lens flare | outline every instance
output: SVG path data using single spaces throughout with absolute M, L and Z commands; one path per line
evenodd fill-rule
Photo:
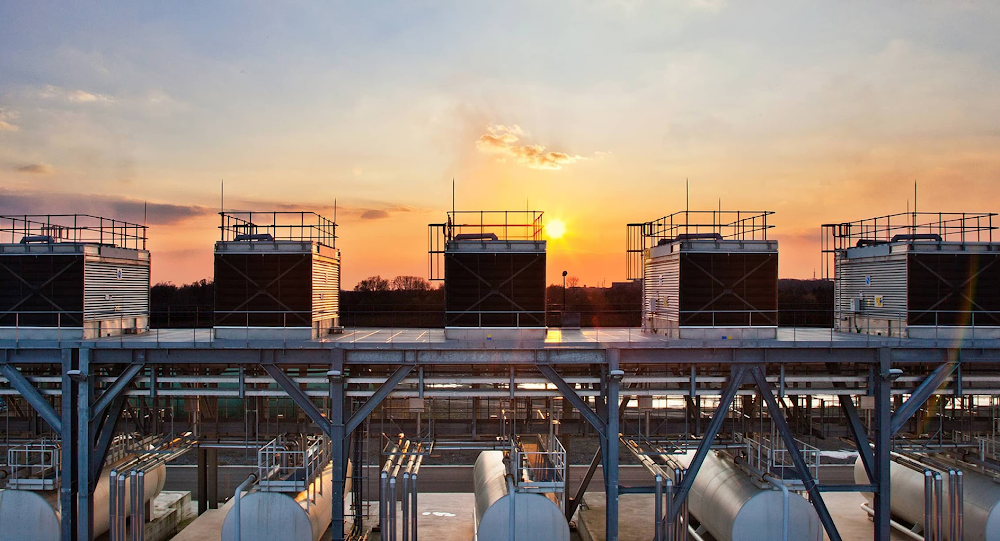
M 545 228 L 545 233 L 548 238 L 553 239 L 561 238 L 566 233 L 566 226 L 561 220 L 556 219 L 549 221 Z

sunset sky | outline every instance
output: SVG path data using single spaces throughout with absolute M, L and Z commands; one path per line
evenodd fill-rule
M 684 208 L 685 178 L 690 179 L 692 208 L 773 210 L 782 277 L 810 277 L 819 270 L 819 224 L 905 211 L 918 181 L 920 211 L 1000 211 L 1000 2 L 748 2 L 701 0 L 660 1 L 444 2 L 19 2 L 0 3 L 0 214 L 80 212 L 142 222 L 142 201 L 148 201 L 153 280 L 181 283 L 211 277 L 212 243 L 218 238 L 219 182 L 225 179 L 227 209 L 302 209 L 332 216 L 336 198 L 345 289 L 371 274 L 427 276 L 427 223 L 444 221 L 455 178 L 458 209 L 538 209 L 566 224 L 566 236 L 549 244 L 549 281 L 555 283 L 564 269 L 588 286 L 625 279 L 625 223 L 651 220 Z

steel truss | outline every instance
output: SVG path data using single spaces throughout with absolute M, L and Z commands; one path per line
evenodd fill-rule
M 302 341 L 295 349 L 276 346 L 205 347 L 125 342 L 84 343 L 62 348 L 47 346 L 0 349 L 0 373 L 7 383 L 0 391 L 22 396 L 62 439 L 61 503 L 63 540 L 91 539 L 93 524 L 93 492 L 127 396 L 155 396 L 178 391 L 177 396 L 288 396 L 331 439 L 334 476 L 332 539 L 344 539 L 344 478 L 354 430 L 389 396 L 471 396 L 468 391 L 503 393 L 513 396 L 562 396 L 599 434 L 600 446 L 578 493 L 567 502 L 567 516 L 573 515 L 599 464 L 603 468 L 607 500 L 606 539 L 618 540 L 618 496 L 639 489 L 620 486 L 618 478 L 620 423 L 630 399 L 640 396 L 719 397 L 715 412 L 701 432 L 694 459 L 680 482 L 670 489 L 668 522 L 675 518 L 737 395 L 755 394 L 761 397 L 831 540 L 841 539 L 823 501 L 824 491 L 874 492 L 874 540 L 889 538 L 889 468 L 892 437 L 931 395 L 1000 395 L 1000 345 L 964 349 L 929 346 L 872 347 L 825 344 L 762 347 L 753 342 L 735 342 L 725 347 L 684 341 L 666 342 L 662 345 L 596 344 L 584 346 L 449 343 L 446 347 L 415 344 L 357 345 Z M 869 476 L 868 484 L 832 485 L 817 482 L 807 468 L 785 416 L 783 397 L 796 394 L 835 394 Z M 852 396 L 871 396 L 874 403 L 870 430 L 864 426 Z M 237 388 L 183 384 L 228 377 L 239 383 Z M 469 387 L 434 387 L 435 382 L 467 381 Z M 179 381 L 156 375 L 161 368 L 171 367 Z M 893 412 L 892 394 L 910 396 Z M 217 367 L 223 375 L 205 376 L 204 367 Z M 316 398 L 329 402 L 329 412 L 317 405 Z M 292 367 L 307 376 L 290 377 Z

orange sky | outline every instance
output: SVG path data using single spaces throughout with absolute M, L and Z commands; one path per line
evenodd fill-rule
M 685 178 L 689 178 L 691 209 L 730 209 L 773 210 L 782 277 L 810 278 L 819 265 L 819 225 L 905 211 L 918 180 L 920 211 L 1000 211 L 1000 97 L 1000 8 L 994 3 L 880 3 L 869 6 L 783 2 L 740 3 L 716 0 L 636 1 L 565 1 L 540 4 L 402 3 L 338 6 L 253 4 L 188 6 L 123 4 L 69 10 L 42 2 L 7 5 L 0 32 L 0 213 L 86 212 L 142 221 L 142 201 L 149 201 L 154 281 L 186 282 L 211 277 L 212 245 L 218 236 L 219 183 L 225 178 L 227 209 L 303 209 L 331 216 L 336 198 L 345 289 L 371 274 L 427 276 L 427 223 L 444 221 L 455 178 L 458 209 L 537 209 L 568 224 L 566 236 L 549 244 L 549 282 L 559 282 L 562 269 L 589 286 L 625 279 L 625 223 L 651 220 L 685 208 Z

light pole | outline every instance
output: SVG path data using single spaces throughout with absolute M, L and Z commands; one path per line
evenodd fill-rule
M 563 306 L 562 310 L 564 314 L 567 308 L 566 303 L 566 278 L 568 273 L 569 272 L 564 270 L 562 273 L 563 281 Z

